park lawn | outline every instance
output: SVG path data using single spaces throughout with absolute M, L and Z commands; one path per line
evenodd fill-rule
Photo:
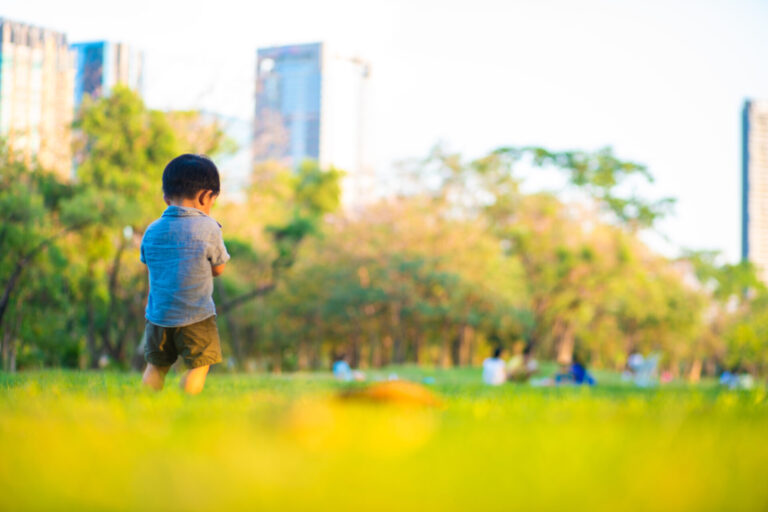
M 348 385 L 335 382 L 326 374 L 299 374 L 282 376 L 213 374 L 201 396 L 186 397 L 177 390 L 178 375 L 172 375 L 167 389 L 157 395 L 140 389 L 138 374 L 49 371 L 0 376 L 0 510 L 558 510 L 768 510 L 768 397 L 764 388 L 744 392 L 682 386 L 640 390 L 614 382 L 591 388 L 534 388 L 520 384 L 491 388 L 479 385 L 479 369 L 441 371 L 405 367 L 380 372 L 423 381 L 443 400 L 437 407 L 343 401 L 337 397 Z

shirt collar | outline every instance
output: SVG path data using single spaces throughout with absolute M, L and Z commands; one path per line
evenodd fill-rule
M 192 207 L 188 207 L 172 205 L 168 205 L 162 215 L 164 217 L 176 217 L 199 216 L 203 216 L 208 217 L 215 221 L 221 229 L 222 225 L 200 210 L 196 208 Z
M 197 208 L 180 206 L 173 205 L 169 205 L 165 210 L 162 215 L 163 216 L 181 217 L 188 216 L 207 216 L 206 214 Z

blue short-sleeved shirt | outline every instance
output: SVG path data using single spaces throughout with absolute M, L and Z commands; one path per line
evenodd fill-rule
M 205 319 L 216 314 L 212 296 L 213 290 L 212 267 L 226 263 L 230 258 L 223 241 L 221 227 L 215 220 L 196 208 L 176 206 L 169 206 L 160 217 L 149 226 L 144 234 L 141 245 L 141 261 L 147 265 L 149 272 L 150 291 L 146 311 L 146 319 L 159 326 L 174 327 L 189 325 Z

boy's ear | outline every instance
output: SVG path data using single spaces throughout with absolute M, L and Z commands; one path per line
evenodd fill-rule
M 202 190 L 199 195 L 198 198 L 199 203 L 202 205 L 208 204 L 212 202 L 215 196 L 214 192 L 211 190 Z
M 171 202 L 168 196 L 164 195 L 163 198 L 163 199 L 167 206 L 170 206 L 171 204 Z

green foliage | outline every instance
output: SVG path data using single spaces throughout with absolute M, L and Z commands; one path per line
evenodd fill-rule
M 566 172 L 570 183 L 574 186 L 584 191 L 604 208 L 613 214 L 620 223 L 636 228 L 652 227 L 657 221 L 669 213 L 675 200 L 671 198 L 665 198 L 658 200 L 646 200 L 627 190 L 633 180 L 648 183 L 653 183 L 653 177 L 644 165 L 618 159 L 610 148 L 604 148 L 592 153 L 581 151 L 569 151 L 555 152 L 539 147 L 503 147 L 495 152 L 507 156 L 516 161 L 528 156 L 534 165 L 541 167 L 552 167 Z
M 286 221 L 278 225 L 267 225 L 266 230 L 273 237 L 278 254 L 273 263 L 274 268 L 288 268 L 295 262 L 296 252 L 300 243 L 308 236 L 319 233 L 319 225 L 325 214 L 335 211 L 338 207 L 340 199 L 340 181 L 344 173 L 334 168 L 326 170 L 321 169 L 315 161 L 303 161 L 295 173 L 290 173 L 288 178 L 293 195 L 289 200 L 290 216 Z
M 198 112 L 168 113 L 147 109 L 140 97 L 121 85 L 101 99 L 84 101 L 75 123 L 76 180 L 70 181 L 8 159 L 3 151 L 0 167 L 0 248 L 0 283 L 13 292 L 10 300 L 0 299 L 0 325 L 2 329 L 2 357 L 5 367 L 46 365 L 95 366 L 101 356 L 107 355 L 119 365 L 126 367 L 141 338 L 143 310 L 147 292 L 146 270 L 138 261 L 138 245 L 145 227 L 162 212 L 161 174 L 168 161 L 183 152 L 215 154 L 228 143 L 220 128 L 203 120 Z
M 294 200 L 296 209 L 304 214 L 316 217 L 336 211 L 339 205 L 341 191 L 340 183 L 345 173 L 338 169 L 332 167 L 323 171 L 315 161 L 307 160 L 300 165 L 295 175 L 295 195 Z
M 77 205 L 83 198 L 83 188 L 61 182 L 53 175 L 41 169 L 28 169 L 24 164 L 10 159 L 2 146 L 0 147 L 0 369 L 13 369 L 28 362 L 36 364 L 60 364 L 58 341 L 61 332 L 66 330 L 67 316 L 72 306 L 67 302 L 66 258 L 58 247 L 63 237 L 93 222 L 92 216 L 79 213 Z M 61 345 L 67 345 L 69 340 L 62 340 Z
M 687 251 L 684 255 L 685 260 L 690 261 L 693 266 L 696 276 L 700 282 L 711 289 L 714 297 L 719 301 L 724 303 L 733 298 L 738 300 L 749 296 L 762 295 L 768 293 L 765 285 L 759 278 L 754 264 L 748 261 L 742 261 L 735 264 L 724 264 L 720 265 L 717 263 L 718 253 L 713 251 Z
M 535 147 L 506 147 L 470 161 L 438 148 L 411 168 L 408 191 L 356 212 L 339 211 L 343 171 L 308 161 L 291 170 L 271 161 L 255 169 L 243 202 L 226 201 L 227 190 L 212 214 L 221 220 L 232 261 L 216 284 L 215 294 L 225 351 L 239 368 L 286 370 L 328 367 L 333 356 L 343 351 L 354 365 L 374 367 L 407 361 L 441 366 L 478 364 L 496 344 L 509 349 L 526 345 L 537 358 L 569 361 L 576 352 L 596 367 L 622 368 L 630 352 L 662 352 L 664 369 L 694 378 L 726 367 L 766 374 L 764 308 L 768 294 L 750 264 L 719 265 L 714 254 L 698 252 L 673 261 L 652 253 L 638 238 L 639 229 L 652 228 L 669 210 L 671 199 L 648 200 L 635 193 L 654 181 L 646 166 L 618 158 L 611 150 L 557 152 Z M 217 154 L 232 149 L 220 126 L 196 112 L 164 113 L 148 109 L 136 94 L 120 86 L 105 98 L 85 101 L 76 121 L 77 178 L 73 183 L 5 159 L 0 174 L 0 277 L 16 288 L 2 324 L 2 359 L 28 367 L 44 365 L 94 366 L 106 354 L 119 367 L 142 363 L 139 348 L 147 289 L 146 269 L 138 260 L 139 243 L 146 226 L 162 212 L 161 173 L 166 163 L 181 152 Z M 526 164 L 563 171 L 578 200 L 569 202 L 551 193 L 522 193 L 518 166 Z
M 91 188 L 106 201 L 118 206 L 116 215 L 102 220 L 101 225 L 112 225 L 121 230 L 128 224 L 139 231 L 152 219 L 157 203 L 148 199 L 159 198 L 162 172 L 165 164 L 180 153 L 175 137 L 163 113 L 147 109 L 140 97 L 126 87 L 117 86 L 110 95 L 96 100 L 87 100 L 82 106 L 75 123 L 77 138 L 77 181 Z

